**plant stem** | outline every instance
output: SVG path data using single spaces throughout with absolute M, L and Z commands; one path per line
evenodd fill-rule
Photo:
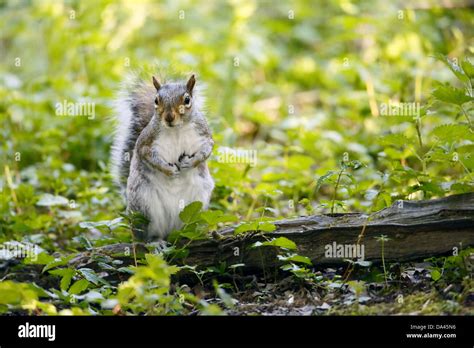
M 460 105 L 460 107 L 463 113 L 466 118 L 467 122 L 468 120 L 469 128 L 473 129 L 472 128 L 472 124 L 470 119 L 469 116 L 466 111 L 462 105 Z
M 415 127 L 417 132 L 418 139 L 420 147 L 421 148 L 423 147 L 423 143 L 421 135 L 421 122 L 420 118 L 417 118 L 415 123 Z
M 334 193 L 331 206 L 331 214 L 335 213 L 334 212 L 335 201 L 337 197 L 337 192 L 340 182 L 341 177 L 344 171 L 342 168 L 338 175 L 337 181 L 335 187 Z
M 246 220 L 250 220 L 251 216 L 252 215 L 256 205 L 258 199 L 258 195 L 256 195 L 253 199 L 251 204 L 246 215 Z
M 387 275 L 385 263 L 384 254 L 384 241 L 382 238 L 381 242 L 382 254 L 382 261 L 384 273 L 384 275 L 386 286 L 388 286 Z

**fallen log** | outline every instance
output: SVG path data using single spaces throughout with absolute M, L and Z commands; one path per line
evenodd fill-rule
M 377 262 L 381 260 L 382 255 L 379 237 L 383 235 L 389 239 L 384 242 L 384 261 L 404 261 L 419 260 L 433 256 L 449 254 L 474 245 L 474 193 L 468 193 L 431 200 L 395 202 L 392 206 L 371 215 L 356 213 L 318 215 L 275 221 L 276 230 L 269 233 L 251 233 L 241 237 L 233 237 L 234 227 L 228 227 L 218 232 L 226 238 L 193 241 L 188 247 L 189 254 L 182 262 L 189 265 L 207 266 L 216 265 L 225 262 L 227 266 L 240 263 L 248 270 L 277 266 L 282 263 L 276 256 L 282 251 L 275 247 L 266 247 L 252 248 L 253 243 L 267 241 L 273 238 L 284 237 L 296 243 L 297 247 L 296 253 L 309 258 L 315 266 L 322 265 L 332 265 L 345 263 L 344 259 L 362 259 Z M 135 257 L 142 255 L 147 249 L 143 244 L 137 243 L 133 245 L 122 243 L 103 247 L 77 255 L 71 262 L 75 266 L 89 264 L 98 255 L 120 255 L 131 260 Z M 357 242 L 363 230 L 363 235 L 357 247 Z M 353 255 L 347 255 L 351 250 Z

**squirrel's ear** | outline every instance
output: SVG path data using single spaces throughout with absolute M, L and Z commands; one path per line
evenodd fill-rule
M 153 84 L 155 87 L 157 91 L 161 88 L 161 86 L 158 80 L 153 76 L 152 78 L 153 82 Z
M 188 93 L 192 94 L 193 89 L 196 81 L 195 79 L 195 75 L 193 73 L 189 79 L 186 85 L 186 86 Z

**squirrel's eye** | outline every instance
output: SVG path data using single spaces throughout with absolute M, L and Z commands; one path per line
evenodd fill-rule
M 157 105 L 158 107 L 159 101 L 158 97 L 156 97 L 154 102 L 156 107 Z
M 191 101 L 191 99 L 189 95 L 186 95 L 184 99 L 184 102 L 185 106 L 189 106 Z

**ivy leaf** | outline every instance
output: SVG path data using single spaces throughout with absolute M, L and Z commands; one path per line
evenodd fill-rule
M 440 101 L 457 105 L 461 105 L 467 102 L 474 100 L 471 96 L 466 95 L 464 91 L 455 87 L 447 85 L 440 85 L 432 94 L 436 99 Z
M 199 201 L 195 201 L 186 206 L 180 213 L 179 216 L 182 221 L 186 224 L 190 224 L 199 221 L 200 217 L 200 216 L 199 212 L 201 211 L 203 204 Z

